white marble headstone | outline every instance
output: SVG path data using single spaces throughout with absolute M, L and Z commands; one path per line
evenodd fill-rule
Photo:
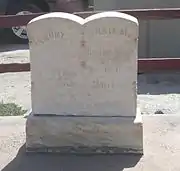
M 136 116 L 136 99 L 137 94 L 136 90 L 137 74 L 137 57 L 138 35 L 138 21 L 133 17 L 122 13 L 114 12 L 105 12 L 93 15 L 85 19 L 79 17 L 72 14 L 62 13 L 52 13 L 41 16 L 31 21 L 28 25 L 27 29 L 30 42 L 30 48 L 32 83 L 32 110 L 33 114 L 54 114 L 58 115 L 101 116 Z

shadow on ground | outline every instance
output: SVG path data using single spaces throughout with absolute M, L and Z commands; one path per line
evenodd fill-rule
M 126 168 L 130 168 L 135 166 L 138 162 L 140 160 L 141 156 L 137 155 L 131 155 L 133 156 L 125 155 L 112 155 L 106 156 L 100 155 L 92 156 L 88 156 L 62 155 L 64 156 L 57 154 L 26 154 L 25 151 L 25 146 L 21 147 L 17 155 L 2 171 L 31 171 L 35 170 L 42 171 L 74 171 L 72 170 L 79 171 L 122 171 Z

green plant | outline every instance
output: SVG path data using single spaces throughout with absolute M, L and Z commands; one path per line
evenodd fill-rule
M 24 115 L 27 111 L 28 110 L 23 110 L 22 107 L 21 107 L 14 103 L 6 103 L 0 102 L 0 116 L 17 116 Z

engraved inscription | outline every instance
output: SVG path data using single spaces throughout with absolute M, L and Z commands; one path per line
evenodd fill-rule
M 87 54 L 88 58 L 97 57 L 95 60 L 100 61 L 101 64 L 115 63 L 118 61 L 119 62 L 124 61 L 122 62 L 126 62 L 128 61 L 130 57 L 128 55 L 128 57 L 123 54 L 121 49 L 115 48 L 107 49 L 103 48 L 95 49 L 88 48 L 87 50 L 88 56 Z
M 128 30 L 127 28 L 121 28 L 119 29 L 111 27 L 109 28 L 96 28 L 95 30 L 95 34 L 98 35 L 104 36 L 109 35 L 121 35 L 125 36 L 129 38 L 131 37 L 131 35 Z
M 64 87 L 69 87 L 69 88 L 73 87 L 74 83 L 71 81 L 64 83 L 63 84 Z
M 59 83 L 60 84 L 65 87 L 69 87 L 69 88 L 74 86 L 76 84 L 74 83 L 72 78 L 76 76 L 76 73 L 71 72 L 67 71 L 59 71 L 61 72 L 57 72 L 57 79 Z
M 64 35 L 64 33 L 62 32 L 55 31 L 51 31 L 45 35 L 42 35 L 44 36 L 38 39 L 34 37 L 29 37 L 29 44 L 32 45 L 37 45 L 35 46 L 45 44 L 47 42 L 52 40 L 63 39 Z
M 53 78 L 51 75 L 47 75 L 45 76 L 49 81 L 55 77 L 57 81 L 57 86 L 62 87 L 73 88 L 73 87 L 78 85 L 78 83 L 73 79 L 76 77 L 76 73 L 67 71 L 60 71 L 55 73 L 54 72 Z M 93 78 L 89 85 L 91 88 L 100 89 L 112 89 L 118 86 L 114 82 L 102 80 L 99 78 L 94 78 L 94 81 Z M 120 72 L 120 68 L 116 68 L 110 69 L 105 68 L 104 72 Z
M 76 73 L 68 71 L 57 71 L 56 74 L 57 72 L 57 77 L 55 77 L 59 80 L 67 79 L 68 78 L 72 78 L 76 76 Z
M 101 80 L 97 79 L 92 82 L 92 87 L 95 88 L 107 89 L 111 89 L 112 87 L 112 90 L 115 86 L 113 82 L 107 83 Z
M 104 72 L 109 73 L 107 72 L 116 73 L 120 73 L 121 72 L 121 68 L 116 67 L 112 68 L 109 68 L 105 67 L 104 70 Z
M 49 81 L 49 82 L 53 82 L 52 81 L 56 80 L 56 83 L 57 81 L 58 86 L 69 87 L 69 88 L 74 86 L 75 84 L 75 82 L 73 80 L 74 77 L 76 77 L 76 73 L 68 71 L 60 71 L 55 69 L 50 73 L 54 73 L 52 74 L 47 74 L 41 73 L 41 78 L 43 78 Z
M 98 55 L 96 56 L 105 57 L 110 57 L 118 55 L 123 52 L 120 51 L 122 50 L 116 49 L 105 49 L 101 48 L 97 49 L 90 49 L 89 47 L 88 51 L 88 55 L 91 56 Z

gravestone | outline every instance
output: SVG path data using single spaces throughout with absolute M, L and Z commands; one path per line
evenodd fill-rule
M 137 96 L 136 88 L 137 78 L 137 58 L 138 36 L 138 22 L 136 18 L 122 13 L 114 12 L 105 12 L 93 15 L 85 19 L 72 14 L 64 13 L 52 13 L 43 15 L 34 19 L 28 24 L 27 29 L 29 38 L 31 67 L 32 91 L 32 111 L 27 120 L 26 131 L 27 139 L 26 143 L 27 151 L 45 151 L 65 153 L 120 153 L 125 152 L 142 153 L 142 129 L 141 116 L 136 104 Z

